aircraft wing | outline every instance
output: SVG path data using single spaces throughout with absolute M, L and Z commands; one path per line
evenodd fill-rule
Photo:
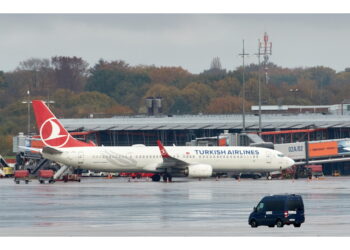
M 170 156 L 164 147 L 160 140 L 158 140 L 157 143 L 160 150 L 161 155 L 163 159 L 163 162 L 159 168 L 166 168 L 183 169 L 187 167 L 190 164 L 186 162 Z

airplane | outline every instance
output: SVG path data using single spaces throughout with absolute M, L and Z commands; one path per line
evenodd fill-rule
M 165 148 L 159 140 L 157 142 L 158 146 L 132 145 L 134 146 L 97 146 L 93 143 L 86 143 L 78 140 L 72 137 L 42 100 L 33 100 L 32 104 L 40 137 L 45 146 L 39 150 L 44 158 L 69 166 L 80 169 L 110 172 L 145 172 L 154 173 L 151 181 L 159 181 L 163 177 L 163 181 L 171 181 L 173 177 L 205 178 L 210 177 L 215 173 L 222 173 L 235 172 L 239 173 L 264 172 L 269 172 L 286 169 L 294 165 L 294 161 L 278 151 L 265 148 L 236 146 L 218 147 L 184 146 L 171 146 Z

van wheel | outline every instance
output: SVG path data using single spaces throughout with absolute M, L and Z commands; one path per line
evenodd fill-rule
M 258 226 L 256 220 L 255 221 L 254 219 L 250 221 L 250 224 L 252 228 L 256 228 Z
M 300 227 L 301 225 L 301 223 L 294 223 L 294 227 Z
M 276 222 L 277 227 L 281 227 L 280 228 L 284 226 L 283 222 L 282 222 L 279 218 Z

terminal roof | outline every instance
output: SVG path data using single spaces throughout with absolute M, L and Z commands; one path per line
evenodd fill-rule
M 242 129 L 242 115 L 184 115 L 180 116 L 162 116 L 158 117 L 140 116 L 120 116 L 109 118 L 93 118 L 71 119 L 60 119 L 64 126 L 70 131 L 74 131 L 78 130 L 85 131 L 92 131 L 113 130 L 117 131 L 128 130 L 177 130 L 200 129 Z M 262 119 L 262 128 L 270 130 L 283 129 L 323 128 L 339 127 L 350 128 L 350 116 L 344 115 L 301 114 L 293 115 L 263 114 Z M 246 130 L 257 130 L 259 126 L 258 116 L 252 115 L 246 115 Z

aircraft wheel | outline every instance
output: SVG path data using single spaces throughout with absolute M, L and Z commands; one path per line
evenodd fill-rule
M 159 182 L 161 177 L 159 174 L 156 174 L 151 177 L 151 178 L 153 182 Z

